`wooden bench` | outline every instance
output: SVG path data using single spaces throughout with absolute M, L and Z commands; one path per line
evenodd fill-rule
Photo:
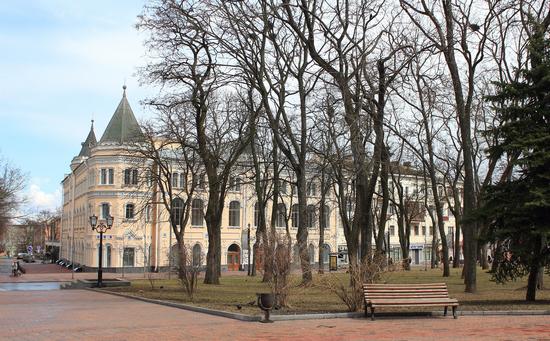
M 457 319 L 456 310 L 459 304 L 457 300 L 449 297 L 447 287 L 445 283 L 433 283 L 429 284 L 364 284 L 363 289 L 365 304 L 365 316 L 368 316 L 368 306 L 371 310 L 371 319 L 374 320 L 375 313 L 375 309 L 379 307 L 427 307 L 440 306 L 444 307 L 444 314 L 446 317 L 448 307 L 452 306 L 453 317 Z

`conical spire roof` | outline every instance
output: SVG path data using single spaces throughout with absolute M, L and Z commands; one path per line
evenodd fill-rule
M 135 142 L 143 140 L 143 135 L 138 123 L 128 102 L 126 95 L 126 87 L 124 84 L 123 89 L 123 96 L 121 100 L 101 138 L 100 143 L 117 143 L 122 144 L 130 142 Z
M 94 128 L 93 126 L 94 120 L 91 121 L 91 126 L 90 131 L 85 141 L 85 142 L 82 143 L 82 147 L 79 154 L 78 153 L 78 157 L 89 157 L 90 155 L 91 149 L 96 146 L 97 142 L 96 137 L 94 132 Z

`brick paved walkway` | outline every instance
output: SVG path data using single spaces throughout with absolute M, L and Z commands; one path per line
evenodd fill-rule
M 373 322 L 363 319 L 343 319 L 276 322 L 272 324 L 263 324 L 255 322 L 244 322 L 192 312 L 84 290 L 62 290 L 60 291 L 0 292 L 0 340 L 128 340 L 229 340 L 363 340 L 367 339 L 382 340 L 396 339 L 405 340 L 431 339 L 444 340 L 461 340 L 478 339 L 495 340 L 550 339 L 550 318 L 546 316 L 521 316 L 461 317 L 457 320 L 450 318 L 381 318 Z

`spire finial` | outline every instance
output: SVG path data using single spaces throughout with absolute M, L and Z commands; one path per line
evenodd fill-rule
M 127 87 L 125 83 L 124 84 L 122 88 L 123 88 L 123 95 L 125 98 L 126 94 L 126 91 Z

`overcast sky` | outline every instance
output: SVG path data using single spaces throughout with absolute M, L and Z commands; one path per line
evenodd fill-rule
M 61 206 L 61 194 L 60 183 L 64 175 L 70 171 L 70 161 L 77 153 L 89 130 L 92 115 L 95 121 L 96 137 L 100 138 L 122 95 L 122 86 L 126 81 L 128 98 L 138 120 L 146 114 L 140 103 L 145 97 L 152 94 L 152 90 L 139 87 L 135 69 L 143 63 L 144 49 L 142 43 L 144 36 L 135 29 L 136 17 L 141 13 L 144 0 L 90 1 L 64 0 L 45 0 L 41 1 L 0 1 L 0 154 L 28 175 L 27 188 L 29 199 L 28 209 L 54 208 Z

